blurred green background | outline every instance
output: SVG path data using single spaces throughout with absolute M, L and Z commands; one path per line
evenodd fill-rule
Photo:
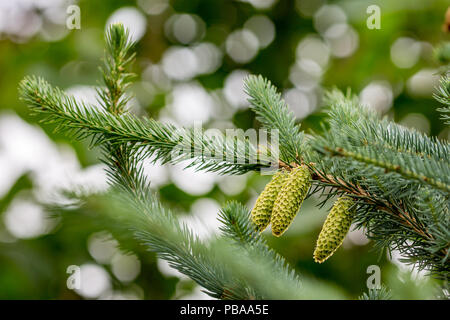
M 335 86 L 342 89 L 350 88 L 368 105 L 398 122 L 447 140 L 450 133 L 440 122 L 432 92 L 439 78 L 432 48 L 450 37 L 441 29 L 449 2 L 444 0 L 411 1 L 403 0 L 388 1 L 262 0 L 233 1 L 229 0 L 153 0 L 119 1 L 16 0 L 0 2 L 0 299 L 154 299 L 207 298 L 192 281 L 179 274 L 153 255 L 137 248 L 133 255 L 126 255 L 118 250 L 114 239 L 100 227 L 89 223 L 89 217 L 68 224 L 60 217 L 50 216 L 42 204 L 65 201 L 58 193 L 61 188 L 82 189 L 86 192 L 105 191 L 106 185 L 99 151 L 90 149 L 87 141 L 71 141 L 64 135 L 52 133 L 52 126 L 38 127 L 38 121 L 18 99 L 17 84 L 26 74 L 40 75 L 82 100 L 95 103 L 95 87 L 100 77 L 98 66 L 104 52 L 103 32 L 109 23 L 119 21 L 128 26 L 134 39 L 138 41 L 135 71 L 139 76 L 131 91 L 134 96 L 129 106 L 132 112 L 185 126 L 199 120 L 208 128 L 250 128 L 259 126 L 250 110 L 242 89 L 242 80 L 248 73 L 261 74 L 270 79 L 280 90 L 304 129 L 317 129 L 323 116 L 320 112 L 323 90 Z M 376 252 L 360 230 L 352 231 L 336 254 L 324 264 L 315 264 L 312 258 L 315 241 L 329 205 L 320 210 L 315 207 L 316 199 L 310 198 L 292 226 L 280 240 L 267 234 L 268 242 L 304 276 L 322 280 L 340 289 L 344 298 L 356 298 L 366 290 L 367 266 L 379 265 L 383 283 L 393 288 L 394 298 L 432 298 L 435 286 L 416 272 L 409 281 L 409 268 L 401 263 L 395 252 L 390 259 L 385 253 Z M 236 199 L 251 208 L 269 178 L 256 173 L 230 177 L 182 170 L 182 166 L 154 166 L 149 161 L 145 163 L 146 172 L 164 204 L 174 210 L 203 237 L 208 238 L 217 231 L 216 213 L 227 200 Z M 67 268 L 71 265 L 80 265 L 84 281 L 81 290 L 67 289 Z M 380 29 L 368 29 L 368 5 L 377 5 L 380 9 Z M 69 30 L 65 22 L 74 22 L 72 4 L 80 7 L 80 29 Z

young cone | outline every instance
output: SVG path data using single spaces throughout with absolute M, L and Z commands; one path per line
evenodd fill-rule
M 333 206 L 325 221 L 317 241 L 315 250 L 313 255 L 315 262 L 322 263 L 335 253 L 335 251 L 340 247 L 350 227 L 353 218 L 354 210 L 350 210 L 354 202 L 350 197 L 344 196 L 338 199 Z
M 285 232 L 293 220 L 301 206 L 306 196 L 311 185 L 311 176 L 309 170 L 306 166 L 301 166 L 292 170 L 283 185 L 275 201 L 271 218 L 272 230 L 272 234 L 279 237 Z
M 278 194 L 281 189 L 284 182 L 288 176 L 286 171 L 282 170 L 277 172 L 266 186 L 258 198 L 254 207 L 251 213 L 253 222 L 257 227 L 260 232 L 264 231 L 270 222 L 272 212 L 274 204 Z

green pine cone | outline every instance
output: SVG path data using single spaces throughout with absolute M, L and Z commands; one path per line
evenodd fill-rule
M 278 195 L 273 208 L 271 220 L 272 228 L 272 234 L 279 237 L 284 233 L 292 222 L 305 198 L 311 185 L 311 176 L 309 170 L 306 166 L 300 166 L 291 171 L 282 188 Z
M 334 254 L 334 253 L 341 245 L 351 225 L 354 213 L 354 210 L 349 210 L 355 202 L 349 196 L 343 196 L 336 201 L 328 215 L 324 223 L 318 238 L 313 256 L 315 261 L 319 263 L 322 263 Z
M 257 226 L 258 231 L 263 232 L 270 222 L 273 207 L 277 196 L 284 182 L 288 176 L 287 172 L 284 170 L 277 172 L 266 186 L 258 198 L 254 207 L 251 212 L 252 218 L 253 223 Z

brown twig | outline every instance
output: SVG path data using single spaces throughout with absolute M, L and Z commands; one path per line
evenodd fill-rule
M 330 185 L 335 188 L 341 189 L 347 193 L 363 198 L 368 203 L 377 207 L 377 209 L 381 210 L 390 214 L 393 214 L 401 219 L 404 225 L 412 229 L 423 237 L 433 241 L 433 237 L 425 231 L 417 227 L 417 220 L 409 214 L 406 210 L 400 210 L 385 200 L 379 199 L 371 194 L 358 184 L 353 184 L 345 181 L 339 177 L 335 177 L 329 174 L 326 174 L 316 168 L 315 163 L 310 162 L 307 166 L 309 167 L 311 174 L 311 179 L 317 181 Z M 293 168 L 300 166 L 296 163 L 287 164 L 279 159 L 279 166 L 289 171 Z

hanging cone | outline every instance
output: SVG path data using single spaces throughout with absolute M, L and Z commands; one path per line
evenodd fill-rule
M 350 210 L 354 203 L 354 202 L 349 196 L 343 196 L 336 201 L 328 215 L 324 223 L 318 238 L 313 256 L 315 261 L 319 263 L 322 263 L 334 254 L 334 253 L 341 245 L 351 225 L 355 210 Z
M 279 192 L 284 182 L 288 176 L 288 173 L 284 170 L 277 172 L 266 186 L 258 198 L 254 207 L 251 213 L 253 223 L 257 226 L 258 231 L 263 232 L 270 222 L 273 206 Z
M 311 185 L 311 176 L 308 168 L 303 165 L 292 170 L 283 185 L 281 190 L 278 195 L 274 205 L 271 218 L 272 230 L 272 235 L 279 237 L 285 232 L 293 220 L 301 206 L 306 196 Z

